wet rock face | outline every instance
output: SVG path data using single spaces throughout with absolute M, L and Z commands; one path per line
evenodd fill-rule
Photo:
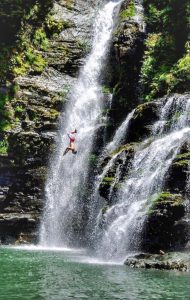
M 14 84 L 16 88 L 14 96 L 11 100 L 12 110 L 14 112 L 16 121 L 14 127 L 2 135 L 8 140 L 9 146 L 7 154 L 0 155 L 0 239 L 3 243 L 26 242 L 37 241 L 36 235 L 40 221 L 44 198 L 44 184 L 46 179 L 48 162 L 50 156 L 54 148 L 56 138 L 60 112 L 63 109 L 69 98 L 69 93 L 78 75 L 79 68 L 83 65 L 85 56 L 90 50 L 91 36 L 94 14 L 98 4 L 97 1 L 71 0 L 58 0 L 46 2 L 48 12 L 50 16 L 48 20 L 49 26 L 46 33 L 48 40 L 45 40 L 48 46 L 40 49 L 36 52 L 42 57 L 46 67 L 42 70 L 35 71 L 31 69 L 24 75 L 19 76 L 14 79 Z M 46 16 L 43 15 L 43 19 L 39 17 L 38 22 L 33 22 L 34 30 L 36 25 L 45 28 L 44 21 Z M 56 31 L 60 23 L 63 28 L 59 34 Z M 28 32 L 26 36 L 30 38 L 33 33 Z M 25 30 L 27 30 L 26 23 L 32 21 L 29 19 L 25 24 Z M 55 26 L 55 34 L 53 31 Z
M 144 49 L 144 41 L 145 35 L 141 27 L 142 24 L 138 23 L 135 17 L 137 12 L 134 8 L 134 12 L 129 10 L 130 5 L 132 1 L 127 0 L 122 3 L 121 11 L 119 17 L 118 26 L 115 31 L 113 38 L 113 43 L 111 51 L 110 60 L 110 70 L 112 78 L 111 81 L 111 85 L 113 88 L 113 93 L 112 106 L 109 114 L 110 120 L 110 125 L 108 129 L 108 135 L 112 133 L 113 129 L 113 124 L 119 125 L 120 122 L 125 118 L 126 114 L 132 110 L 139 102 L 138 96 L 139 92 L 139 87 L 138 83 L 142 57 Z
M 183 219 L 185 216 L 185 211 L 184 200 L 180 194 L 170 194 L 169 192 L 165 192 L 158 195 L 149 209 L 145 222 L 143 226 L 142 239 L 142 249 L 148 252 L 157 253 L 159 249 L 168 250 L 180 250 L 184 248 L 188 241 L 188 225 Z
M 142 236 L 142 249 L 149 252 L 156 252 L 160 249 L 169 250 L 181 250 L 185 248 L 189 240 L 190 224 L 186 217 L 188 208 L 189 198 L 188 182 L 189 178 L 189 165 L 190 161 L 189 148 L 189 143 L 184 143 L 169 169 L 165 181 L 163 188 L 166 192 L 159 194 L 150 208 L 144 225 Z
M 116 195 L 116 194 L 120 187 L 123 180 L 128 177 L 127 176 L 129 172 L 131 166 L 131 162 L 134 156 L 135 150 L 135 144 L 129 144 L 123 146 L 115 151 L 112 155 L 112 157 L 106 157 L 102 163 L 100 167 L 100 170 L 104 165 L 104 167 L 107 165 L 114 155 L 116 155 L 115 159 L 114 159 L 113 163 L 108 170 L 102 180 L 99 187 L 99 192 L 100 196 L 107 200 L 106 201 L 108 205 L 112 205 L 116 200 L 117 202 Z
M 165 188 L 166 188 L 173 192 L 179 192 L 183 194 L 183 195 L 187 195 L 188 193 L 187 188 L 187 184 L 189 179 L 189 175 L 190 155 L 190 143 L 186 143 L 181 147 L 180 151 L 174 160 L 172 164 L 169 169 L 165 184 Z
M 127 136 L 127 140 L 131 142 L 137 141 L 141 141 L 145 138 L 151 135 L 152 131 L 152 126 L 155 121 L 158 120 L 159 114 L 159 109 L 160 103 L 156 102 L 149 102 L 139 105 L 135 110 L 135 112 L 129 124 Z

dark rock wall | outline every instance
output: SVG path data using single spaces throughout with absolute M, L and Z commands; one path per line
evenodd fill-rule
M 111 108 L 108 114 L 109 120 L 108 118 L 107 130 L 108 138 L 112 135 L 115 128 L 123 121 L 126 116 L 139 102 L 139 76 L 142 63 L 142 58 L 144 50 L 144 44 L 145 34 L 141 29 L 142 24 L 138 23 L 134 17 L 133 13 L 128 9 L 133 1 L 129 0 L 125 0 L 122 4 L 117 27 L 113 36 L 113 42 L 110 55 L 109 67 L 111 75 L 109 79 L 109 84 L 111 88 L 113 95 Z

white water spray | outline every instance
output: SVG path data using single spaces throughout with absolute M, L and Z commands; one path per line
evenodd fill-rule
M 130 113 L 129 113 L 127 117 L 119 127 L 116 131 L 112 141 L 105 147 L 105 152 L 106 152 L 110 153 L 116 149 L 121 145 L 127 134 L 128 128 L 130 121 L 134 114 L 135 110 L 134 110 Z
M 98 124 L 98 120 L 101 115 L 101 111 L 103 106 L 102 102 L 103 96 L 99 82 L 100 77 L 108 49 L 112 33 L 114 27 L 115 9 L 119 10 L 119 6 L 122 1 L 109 1 L 98 14 L 94 28 L 94 36 L 92 50 L 87 59 L 85 66 L 81 71 L 78 80 L 71 93 L 70 102 L 67 107 L 65 114 L 62 116 L 60 134 L 60 139 L 57 144 L 57 149 L 51 163 L 48 179 L 46 185 L 46 205 L 41 226 L 40 239 L 40 244 L 44 246 L 67 246 L 72 245 L 75 238 L 78 233 L 78 228 L 82 221 L 82 217 L 81 213 L 84 201 L 84 196 L 86 181 L 88 173 L 88 169 L 89 155 L 91 150 L 94 134 Z M 78 129 L 77 140 L 77 148 L 78 152 L 77 157 L 70 153 L 63 157 L 63 152 L 68 142 L 67 133 L 76 128 Z
M 160 116 L 160 120 L 153 125 L 153 142 L 149 139 L 142 143 L 140 149 L 136 152 L 128 178 L 123 184 L 121 191 L 117 194 L 118 203 L 110 208 L 104 215 L 104 223 L 106 223 L 106 228 L 102 236 L 98 246 L 98 254 L 110 260 L 117 259 L 122 260 L 126 255 L 127 251 L 133 250 L 131 248 L 139 246 L 140 239 L 140 235 L 144 221 L 146 217 L 146 212 L 151 204 L 151 200 L 154 195 L 162 191 L 163 183 L 167 172 L 177 154 L 184 143 L 190 139 L 190 99 L 182 96 L 176 100 L 173 96 L 163 105 Z

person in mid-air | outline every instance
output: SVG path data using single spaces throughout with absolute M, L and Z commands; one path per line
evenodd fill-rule
M 70 142 L 69 141 L 69 145 L 64 152 L 63 156 L 64 155 L 65 155 L 70 151 L 72 151 L 73 154 L 76 154 L 77 152 L 75 146 L 75 136 L 77 132 L 76 128 L 75 130 L 70 133 L 67 134 L 69 138 Z

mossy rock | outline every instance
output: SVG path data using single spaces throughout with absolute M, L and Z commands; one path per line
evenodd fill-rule
M 175 193 L 180 193 L 184 194 L 186 193 L 186 189 L 187 181 L 189 177 L 190 156 L 189 145 L 185 143 L 184 146 L 183 144 L 179 153 L 175 158 L 173 162 L 168 171 L 167 176 L 165 182 L 165 188 Z
M 152 204 L 148 212 L 149 215 L 151 215 L 159 213 L 164 213 L 164 210 L 167 209 L 174 207 L 178 207 L 179 209 L 183 208 L 183 199 L 181 194 L 172 194 L 169 192 L 162 192 L 151 199 L 152 203 Z
M 131 162 L 134 156 L 136 147 L 136 146 L 135 142 L 134 144 L 127 144 L 120 147 L 113 152 L 110 156 L 106 157 L 101 165 L 101 172 L 104 167 L 108 164 L 110 159 L 115 155 L 116 155 L 116 157 L 113 164 L 107 172 L 100 185 L 99 190 L 100 195 L 105 198 L 108 202 L 109 205 L 115 202 L 115 195 L 120 188 L 121 190 L 122 183 L 127 177 L 131 166 Z M 112 192 L 113 192 L 111 199 L 110 196 L 110 189 L 112 186 L 113 188 Z M 120 176 L 116 178 L 117 171 L 119 171 Z
M 116 154 L 124 152 L 126 153 L 133 154 L 137 145 L 137 143 L 131 143 L 129 144 L 119 146 L 116 150 L 115 150 L 111 153 L 111 157 L 112 156 Z
M 114 181 L 114 177 L 104 177 L 103 180 L 102 184 L 103 182 L 103 184 L 107 184 L 111 185 L 113 182 Z
M 159 105 L 161 105 L 157 102 L 148 102 L 150 103 L 145 103 L 137 106 L 137 107 L 131 120 L 130 121 L 128 129 L 128 139 L 130 142 L 134 142 L 143 140 L 144 138 L 149 136 L 152 132 L 152 125 L 158 120 L 159 116 Z
M 181 194 L 173 194 L 166 191 L 159 194 L 150 199 L 152 202 L 148 211 L 147 212 L 147 216 L 144 223 L 142 231 L 142 244 L 141 246 L 143 250 L 153 252 L 157 252 L 161 249 L 165 251 L 177 249 L 183 249 L 188 241 L 187 237 L 188 235 L 189 226 L 187 222 L 183 219 L 185 216 L 185 200 Z
M 133 0 L 129 1 L 129 2 L 126 9 L 125 9 L 120 12 L 120 16 L 119 14 L 121 20 L 126 20 L 126 19 L 134 17 L 136 13 L 136 10 L 134 0 Z
M 125 262 L 125 265 L 135 268 L 155 269 L 164 270 L 174 270 L 186 272 L 190 272 L 190 255 L 187 253 L 177 252 L 171 252 L 167 253 L 163 254 L 165 255 L 157 254 L 143 253 L 132 256 L 127 258 Z M 157 252 L 158 254 L 159 252 L 159 248 Z

